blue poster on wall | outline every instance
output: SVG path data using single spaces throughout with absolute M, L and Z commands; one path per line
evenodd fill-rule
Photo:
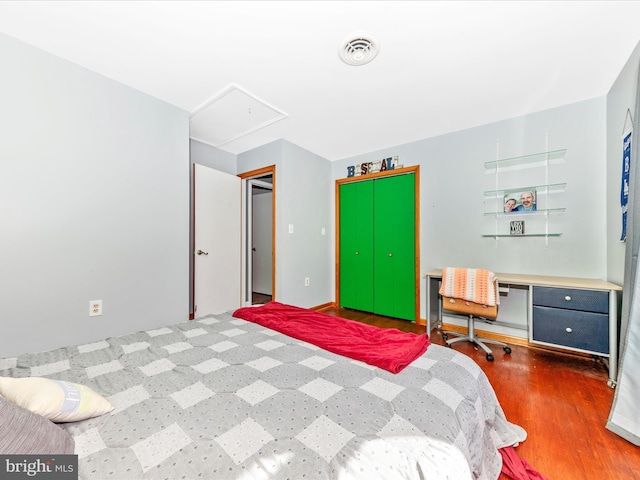
M 622 222 L 622 231 L 620 241 L 626 241 L 627 231 L 627 216 L 629 192 L 630 163 L 631 145 L 631 139 L 632 133 L 630 132 L 623 138 L 623 156 L 622 171 L 621 194 Z

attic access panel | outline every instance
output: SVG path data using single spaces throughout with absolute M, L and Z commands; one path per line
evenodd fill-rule
M 191 113 L 190 120 L 190 136 L 194 139 L 210 145 L 218 147 L 270 125 L 287 117 L 285 113 L 279 110 L 235 85 L 231 85 Z

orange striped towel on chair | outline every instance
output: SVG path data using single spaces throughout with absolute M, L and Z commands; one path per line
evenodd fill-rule
M 489 306 L 495 306 L 499 304 L 499 292 L 496 287 L 496 274 L 485 269 L 457 268 L 448 267 L 443 269 L 441 287 L 439 292 L 442 296 L 447 297 L 458 298 L 467 301 Z

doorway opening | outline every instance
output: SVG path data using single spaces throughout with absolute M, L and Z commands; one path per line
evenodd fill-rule
M 242 216 L 243 227 L 242 232 L 242 302 L 243 306 L 262 304 L 275 299 L 275 165 L 239 175 L 242 179 L 242 197 L 243 201 Z

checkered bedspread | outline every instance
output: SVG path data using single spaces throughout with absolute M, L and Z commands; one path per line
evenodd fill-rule
M 40 376 L 86 384 L 107 398 L 116 408 L 111 414 L 63 426 L 75 439 L 81 479 L 364 479 L 497 479 L 502 465 L 498 448 L 522 441 L 527 435 L 521 428 L 508 422 L 484 373 L 470 358 L 453 350 L 434 345 L 398 375 L 334 354 L 226 313 L 149 331 L 140 332 L 89 344 L 18 357 L 7 370 L 0 369 L 0 376 Z

